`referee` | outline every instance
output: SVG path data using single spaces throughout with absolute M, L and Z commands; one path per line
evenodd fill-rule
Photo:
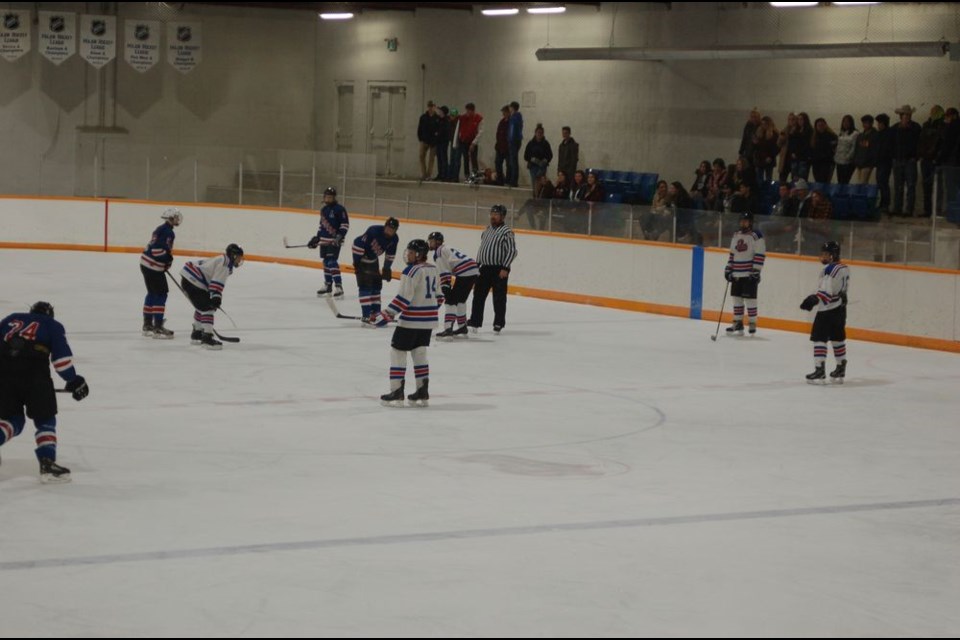
M 490 213 L 490 226 L 483 232 L 477 258 L 481 270 L 474 291 L 472 314 L 468 324 L 475 331 L 482 326 L 485 302 L 489 290 L 493 289 L 494 325 L 493 330 L 498 334 L 505 325 L 505 320 L 508 279 L 511 265 L 518 254 L 512 229 L 505 225 L 506 210 L 505 206 L 498 204 L 492 207 Z

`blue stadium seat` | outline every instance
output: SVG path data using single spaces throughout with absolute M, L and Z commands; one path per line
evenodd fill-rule
M 606 202 L 611 203 L 623 203 L 623 197 L 621 193 L 608 193 L 605 198 Z

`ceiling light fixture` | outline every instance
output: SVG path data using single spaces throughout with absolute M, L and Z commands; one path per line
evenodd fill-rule
M 558 14 L 563 13 L 567 10 L 565 6 L 547 6 L 545 7 L 531 7 L 526 9 L 527 13 L 532 14 Z
M 519 13 L 519 8 L 496 8 L 494 9 L 484 9 L 480 12 L 486 16 L 502 16 L 515 15 Z
M 320 13 L 319 17 L 324 20 L 346 20 L 354 18 L 354 13 L 350 12 L 338 12 L 336 13 Z

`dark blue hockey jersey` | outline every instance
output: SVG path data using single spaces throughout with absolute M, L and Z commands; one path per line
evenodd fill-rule
M 349 219 L 347 211 L 341 204 L 334 202 L 323 207 L 320 212 L 320 221 L 317 236 L 320 240 L 320 245 L 326 245 L 333 244 L 337 236 L 345 237 L 349 229 Z
M 390 239 L 385 233 L 384 225 L 374 225 L 369 227 L 365 233 L 354 240 L 353 247 L 353 259 L 355 263 L 360 261 L 371 262 L 377 261 L 379 256 L 385 254 L 384 268 L 389 268 L 394 261 L 399 239 L 397 233 Z
M 72 352 L 67 342 L 63 325 L 48 315 L 31 313 L 14 313 L 0 321 L 0 367 L 6 368 L 13 363 L 35 361 L 41 359 L 45 362 L 49 359 L 52 363 L 55 370 L 62 379 L 69 382 L 77 376 L 72 360 Z
M 149 269 L 161 272 L 165 271 L 173 261 L 172 252 L 175 238 L 175 234 L 173 226 L 165 222 L 154 231 L 148 244 L 141 255 L 140 265 Z

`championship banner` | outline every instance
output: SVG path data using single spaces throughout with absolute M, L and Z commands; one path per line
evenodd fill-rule
M 195 22 L 188 23 L 180 22 L 175 22 L 167 24 L 167 62 L 183 74 L 193 70 L 202 61 L 202 42 L 201 23 Z
M 76 54 L 76 14 L 63 12 L 39 11 L 39 47 L 41 55 L 57 65 Z
M 116 57 L 116 18 L 113 16 L 81 15 L 80 24 L 80 54 L 82 58 L 98 69 L 103 67 Z
M 148 70 L 158 63 L 160 52 L 160 23 L 156 21 L 134 20 L 125 20 L 124 60 L 140 73 Z
M 17 60 L 31 49 L 31 10 L 1 10 L 2 20 L 0 24 L 0 56 L 11 62 Z

